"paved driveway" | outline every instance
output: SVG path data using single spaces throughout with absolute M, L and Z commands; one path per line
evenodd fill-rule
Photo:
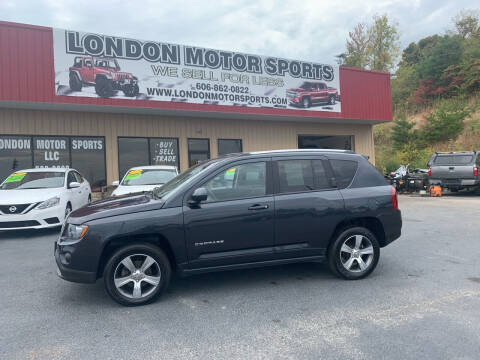
M 174 280 L 169 291 L 157 303 L 137 308 L 122 308 L 107 297 L 101 281 L 93 286 L 69 283 L 56 277 L 53 255 L 55 232 L 3 234 L 0 238 L 0 359 L 214 359 L 258 359 L 479 359 L 480 348 L 480 197 L 466 197 L 422 198 L 401 196 L 400 203 L 404 218 L 404 236 L 383 250 L 377 270 L 368 279 L 352 282 L 336 279 L 321 264 L 301 264 L 252 270 L 209 274 Z

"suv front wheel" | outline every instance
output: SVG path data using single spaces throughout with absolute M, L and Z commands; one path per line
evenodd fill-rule
M 328 253 L 328 260 L 330 268 L 334 274 L 345 279 L 352 280 L 360 279 L 369 275 L 375 268 L 378 262 L 380 254 L 380 248 L 377 240 L 374 234 L 366 228 L 360 227 L 352 227 L 341 232 L 334 241 L 330 247 Z
M 104 282 L 107 293 L 117 302 L 123 305 L 130 306 L 144 305 L 153 301 L 168 287 L 171 275 L 171 265 L 165 253 L 159 248 L 153 245 L 145 243 L 131 245 L 121 248 L 113 253 L 106 265 L 104 271 Z

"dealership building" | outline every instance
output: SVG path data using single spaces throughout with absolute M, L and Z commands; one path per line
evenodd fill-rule
M 97 191 L 123 176 L 128 167 L 145 165 L 176 165 L 181 172 L 200 161 L 227 153 L 300 148 L 331 148 L 350 149 L 374 159 L 373 125 L 392 120 L 390 78 L 388 73 L 362 70 L 340 66 L 163 43 L 166 39 L 155 39 L 156 34 L 144 34 L 149 41 L 130 39 L 126 33 L 110 36 L 0 21 L 0 182 L 16 170 L 34 167 L 73 167 L 80 171 Z

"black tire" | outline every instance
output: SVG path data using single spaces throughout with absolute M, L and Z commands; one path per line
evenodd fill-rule
M 329 104 L 331 105 L 335 105 L 336 101 L 335 97 L 334 95 L 330 95 L 329 100 Z
M 310 108 L 311 106 L 311 101 L 309 97 L 306 97 L 302 98 L 302 107 L 305 108 Z
M 107 292 L 112 299 L 121 305 L 130 306 L 138 306 L 153 302 L 166 290 L 169 284 L 171 276 L 171 266 L 168 258 L 162 250 L 156 246 L 148 243 L 139 243 L 126 246 L 115 251 L 111 256 L 105 266 L 104 273 L 104 285 Z M 155 260 L 158 273 L 153 275 L 161 277 L 155 288 L 147 288 L 148 295 L 137 299 L 126 296 L 119 290 L 115 284 L 116 270 L 118 276 L 119 267 L 121 262 L 129 256 L 140 258 L 140 262 L 136 263 L 132 260 L 136 268 L 141 265 L 141 256 L 149 256 Z M 123 286 L 127 286 L 125 293 L 129 291 L 128 286 L 133 287 L 135 282 L 132 281 Z M 140 286 L 142 286 L 142 280 L 139 280 Z M 149 286 L 149 283 L 143 283 L 143 285 Z M 151 289 L 153 291 L 148 293 Z M 123 272 L 125 269 L 121 269 Z
M 351 280 L 356 280 L 364 278 L 370 274 L 374 270 L 378 263 L 380 255 L 380 249 L 378 241 L 373 233 L 367 229 L 362 227 L 352 227 L 343 230 L 338 234 L 329 248 L 328 253 L 328 261 L 331 271 L 336 275 L 344 279 Z M 372 258 L 370 259 L 369 255 L 363 255 L 357 252 L 357 255 L 362 259 L 363 263 L 368 265 L 365 269 L 361 270 L 359 261 L 355 259 L 353 254 L 348 258 L 348 253 L 341 251 L 342 247 L 344 243 L 348 244 L 352 241 L 355 242 L 357 234 L 365 238 L 361 241 L 363 245 L 370 243 L 373 249 L 372 254 Z M 349 258 L 354 258 L 351 270 L 348 270 L 344 264 L 344 259 L 346 255 L 348 259 L 346 263 L 351 259 Z M 366 245 L 364 248 L 360 247 L 360 250 L 364 250 L 368 248 Z M 366 238 L 368 242 L 364 239 Z
M 107 98 L 111 97 L 114 94 L 113 89 L 113 85 L 111 81 L 102 77 L 97 79 L 96 78 L 95 86 L 95 90 L 98 96 L 102 97 Z
M 136 97 L 139 93 L 139 88 L 137 84 L 133 85 L 127 85 L 123 91 L 125 95 L 125 96 L 130 97 Z
M 71 90 L 74 91 L 81 91 L 82 89 L 82 82 L 79 78 L 77 74 L 75 72 L 71 72 L 69 75 L 69 85 Z

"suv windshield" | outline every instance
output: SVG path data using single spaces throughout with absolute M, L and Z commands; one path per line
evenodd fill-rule
M 1 190 L 13 190 L 32 189 L 55 188 L 64 187 L 65 172 L 17 172 L 9 176 L 0 187 Z
M 140 169 L 136 170 L 130 170 L 127 174 L 122 181 L 121 185 L 126 186 L 149 185 L 162 185 L 173 179 L 177 174 L 176 170 L 172 169 Z
M 217 160 L 212 160 L 195 165 L 171 180 L 171 181 L 160 187 L 158 187 L 153 190 L 155 197 L 162 198 L 175 189 L 186 183 L 204 170 L 217 162 Z

